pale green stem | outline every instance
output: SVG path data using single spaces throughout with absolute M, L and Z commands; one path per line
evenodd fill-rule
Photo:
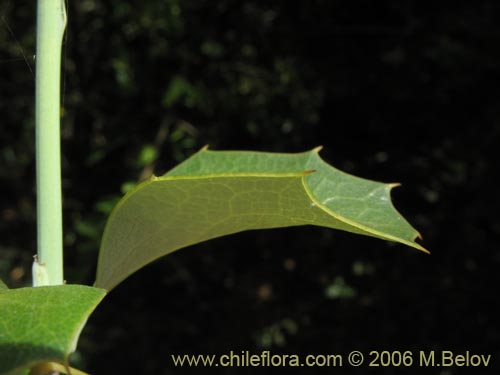
M 33 280 L 33 285 L 56 285 L 63 284 L 62 208 L 61 176 L 60 137 L 60 86 L 61 64 L 61 50 L 66 21 L 66 12 L 64 0 L 38 0 L 37 9 L 36 90 L 36 103 L 35 116 L 36 124 L 37 210 L 38 240 L 38 260 L 35 260 Z

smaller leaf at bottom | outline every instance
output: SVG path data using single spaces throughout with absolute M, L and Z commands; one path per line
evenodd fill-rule
M 61 285 L 12 289 L 0 288 L 0 375 L 15 374 L 45 362 L 56 362 L 67 366 L 69 356 L 75 349 L 81 331 L 91 313 L 106 294 L 106 290 L 80 285 Z

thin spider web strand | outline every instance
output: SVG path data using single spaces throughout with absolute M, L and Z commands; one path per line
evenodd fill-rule
M 17 38 L 16 38 L 15 34 L 5 18 L 5 15 L 11 5 L 12 0 L 9 0 L 8 2 L 2 11 L 0 18 L 2 22 L 15 42 L 18 49 L 22 56 L 22 58 L 16 58 L 5 60 L 0 61 L 1 62 L 10 62 L 23 60 L 27 66 L 33 79 L 35 79 L 35 74 L 24 51 L 24 49 Z

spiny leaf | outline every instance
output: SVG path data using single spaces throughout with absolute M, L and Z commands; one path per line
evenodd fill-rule
M 100 250 L 96 286 L 110 290 L 135 271 L 154 260 L 181 248 L 213 238 L 247 230 L 303 225 L 315 225 L 338 229 L 399 242 L 426 252 L 415 240 L 420 234 L 396 211 L 391 202 L 390 191 L 396 184 L 386 184 L 359 178 L 340 171 L 325 163 L 319 156 L 319 148 L 304 153 L 288 154 L 236 151 L 214 152 L 205 148 L 163 176 L 154 177 L 138 186 L 121 200 L 113 211 L 107 223 Z
M 13 289 L 0 289 L 0 374 L 16 374 L 22 371 L 46 362 L 56 362 L 68 367 L 68 357 L 75 350 L 79 335 L 88 317 L 107 292 L 105 290 L 81 285 L 61 285 L 59 286 L 50 286 Z

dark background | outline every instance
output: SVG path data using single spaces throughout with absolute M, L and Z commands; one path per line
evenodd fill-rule
M 396 206 L 422 234 L 431 257 L 404 246 L 321 228 L 305 227 L 242 233 L 194 246 L 160 260 L 129 278 L 109 295 L 91 318 L 73 362 L 90 373 L 206 374 L 207 368 L 173 368 L 170 353 L 219 354 L 242 350 L 295 354 L 324 354 L 376 350 L 448 350 L 493 355 L 489 368 L 371 369 L 367 368 L 306 369 L 304 373 L 366 374 L 497 374 L 500 368 L 500 325 L 498 295 L 500 256 L 497 243 L 500 232 L 496 180 L 500 128 L 500 4 L 496 1 L 365 1 L 315 0 L 307 1 L 151 0 L 119 2 L 89 0 L 69 2 L 69 24 L 64 49 L 64 94 L 62 132 L 66 280 L 70 283 L 92 284 L 100 236 L 108 213 L 123 191 L 151 173 L 161 174 L 208 143 L 212 149 L 244 149 L 287 152 L 304 151 L 323 144 L 322 156 L 337 168 L 365 178 L 404 184 L 392 193 Z M 32 255 L 36 253 L 33 73 L 35 11 L 33 1 L 1 0 L 0 5 L 0 277 L 11 287 L 29 286 Z M 283 369 L 217 368 L 219 374 L 280 373 Z

